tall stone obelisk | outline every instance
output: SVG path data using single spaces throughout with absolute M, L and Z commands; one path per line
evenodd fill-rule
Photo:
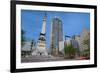
M 44 15 L 43 20 L 42 29 L 37 43 L 38 54 L 43 55 L 48 55 L 46 48 L 46 36 L 45 38 L 46 32 L 46 19 L 47 17 L 45 12 L 45 17 Z

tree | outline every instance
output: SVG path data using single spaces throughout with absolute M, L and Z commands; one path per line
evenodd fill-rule
M 86 57 L 88 60 L 90 57 L 90 49 L 85 49 L 87 50 L 82 51 L 81 55 L 84 57 Z
M 74 58 L 75 57 L 76 49 L 72 47 L 74 46 L 70 45 L 67 45 L 69 46 L 65 45 L 64 49 L 65 53 L 65 56 L 69 58 Z
M 90 39 L 88 38 L 86 39 L 84 39 L 83 44 L 88 46 L 88 50 L 90 47 Z
M 24 33 L 25 35 L 25 31 L 23 30 L 21 30 L 21 45 L 24 45 L 25 38 Z
M 90 58 L 90 39 L 88 38 L 86 39 L 84 39 L 83 43 L 85 46 L 86 44 L 88 48 L 86 49 L 82 52 L 82 56 L 89 58 Z

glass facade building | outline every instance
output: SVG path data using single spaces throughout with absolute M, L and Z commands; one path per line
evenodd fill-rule
M 59 47 L 60 43 L 59 45 L 60 41 L 63 41 L 63 32 L 62 21 L 58 18 L 56 17 L 52 19 L 51 28 L 51 47 L 52 51 L 51 52 L 52 54 L 57 56 L 58 54 L 59 56 Z

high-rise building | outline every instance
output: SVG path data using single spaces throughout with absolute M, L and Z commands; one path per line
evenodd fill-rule
M 80 46 L 80 51 L 84 51 L 85 50 L 90 49 L 90 30 L 86 28 L 84 28 L 80 35 L 80 43 L 79 48 Z M 87 44 L 85 44 L 86 41 Z
M 86 50 L 90 50 L 90 30 L 86 28 L 83 28 L 83 30 L 80 35 L 73 35 L 72 37 L 65 40 L 65 45 L 68 45 L 66 46 L 71 45 L 72 45 L 73 48 L 76 49 L 76 54 L 75 55 L 76 57 L 82 55 L 82 51 L 83 52 Z M 88 53 L 88 52 L 87 51 L 87 53 Z
M 51 28 L 51 46 L 52 52 L 51 50 L 52 55 L 58 56 L 59 54 L 59 50 L 63 48 L 61 46 L 65 44 L 62 44 L 63 40 L 63 30 L 62 21 L 58 18 L 56 17 L 52 19 Z

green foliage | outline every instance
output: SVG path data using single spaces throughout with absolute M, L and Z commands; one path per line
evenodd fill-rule
M 25 35 L 25 31 L 23 30 L 21 30 L 21 45 L 24 45 L 25 38 L 24 33 Z
M 84 45 L 89 43 L 89 42 L 88 38 L 87 40 L 84 40 L 84 43 L 83 41 Z
M 89 38 L 85 38 L 83 42 L 83 44 L 88 46 L 89 49 L 90 47 L 90 39 Z
M 82 51 L 82 54 L 81 52 L 82 56 L 89 58 L 90 56 L 90 40 L 91 39 L 87 38 L 85 40 L 84 38 L 83 44 L 88 46 L 86 50 Z
M 70 45 L 67 45 L 69 46 L 65 45 L 64 49 L 65 53 L 66 56 L 70 58 L 71 58 L 75 57 L 76 49 L 72 47 L 74 46 Z
M 90 49 L 87 49 L 82 52 L 81 53 L 82 56 L 89 58 L 90 56 Z

